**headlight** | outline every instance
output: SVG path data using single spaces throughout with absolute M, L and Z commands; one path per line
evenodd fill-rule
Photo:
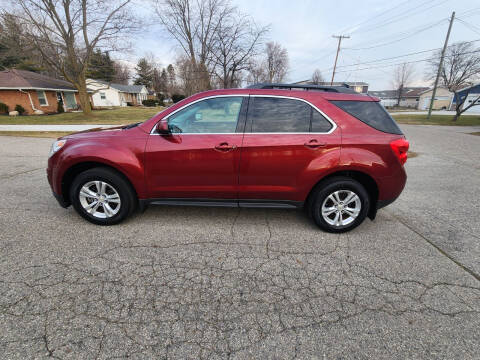
M 58 140 L 56 141 L 52 144 L 50 152 L 49 157 L 51 156 L 59 150 L 65 145 L 67 141 L 66 139 L 61 139 L 63 140 Z

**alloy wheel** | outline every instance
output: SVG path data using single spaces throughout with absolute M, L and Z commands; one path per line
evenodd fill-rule
M 84 184 L 81 188 L 79 194 L 79 200 L 81 205 L 86 212 L 94 217 L 102 219 L 114 217 L 119 212 L 121 205 L 121 199 L 116 189 L 111 185 L 103 181 L 91 181 Z
M 340 228 L 347 226 L 353 222 L 354 222 L 360 213 L 362 204 L 359 196 L 354 192 L 350 190 L 337 190 L 326 197 L 321 208 L 321 213 L 324 220 L 330 225 Z

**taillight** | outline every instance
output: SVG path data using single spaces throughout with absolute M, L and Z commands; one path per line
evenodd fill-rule
M 394 153 L 397 157 L 402 165 L 407 161 L 407 154 L 409 147 L 409 143 L 407 140 L 403 139 L 398 139 L 391 142 L 390 145 Z

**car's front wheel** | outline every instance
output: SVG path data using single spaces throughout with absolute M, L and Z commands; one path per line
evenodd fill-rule
M 80 215 L 92 223 L 102 225 L 112 225 L 120 222 L 133 212 L 136 203 L 135 194 L 130 185 L 123 177 L 113 170 L 106 168 L 93 168 L 79 174 L 74 180 L 71 187 L 70 195 L 73 206 Z
M 370 203 L 368 194 L 362 184 L 355 180 L 347 177 L 333 177 L 320 184 L 312 195 L 312 200 L 310 203 L 310 213 L 316 224 L 325 231 L 337 233 L 349 231 L 361 224 L 368 214 Z

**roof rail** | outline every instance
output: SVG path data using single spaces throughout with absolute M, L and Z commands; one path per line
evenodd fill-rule
M 358 94 L 346 84 L 344 84 L 341 86 L 336 86 L 314 85 L 291 84 L 271 83 L 258 83 L 249 86 L 246 88 L 253 89 L 301 89 L 307 91 L 311 90 L 318 91 L 332 92 L 341 93 Z

